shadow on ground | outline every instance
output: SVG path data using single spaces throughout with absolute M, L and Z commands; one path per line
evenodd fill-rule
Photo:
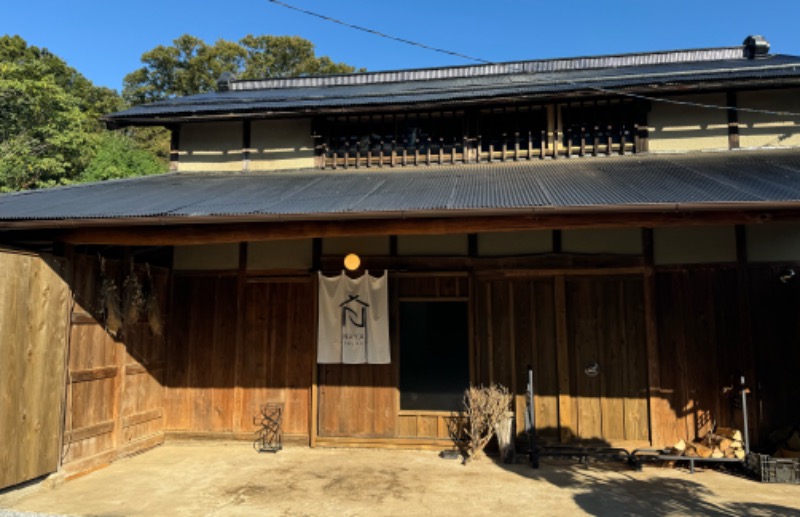
M 599 516 L 616 515 L 697 515 L 726 517 L 739 516 L 800 516 L 800 510 L 775 504 L 736 502 L 720 502 L 718 496 L 702 482 L 671 477 L 645 477 L 627 465 L 605 464 L 594 463 L 587 466 L 565 459 L 543 460 L 540 469 L 532 469 L 528 463 L 511 465 L 504 464 L 497 458 L 493 458 L 498 465 L 528 479 L 547 482 L 559 488 L 573 490 L 575 503 L 587 514 Z M 760 484 L 753 482 L 753 490 L 757 491 Z M 610 478 L 608 472 L 618 474 Z

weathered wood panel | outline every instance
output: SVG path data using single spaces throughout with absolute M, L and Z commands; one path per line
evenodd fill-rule
M 170 325 L 172 333 L 167 352 L 166 393 L 165 412 L 167 430 L 210 432 L 233 431 L 234 422 L 234 365 L 236 337 L 236 278 L 232 276 L 176 276 L 174 282 Z
M 744 351 L 739 324 L 742 317 L 737 302 L 738 280 L 735 268 L 706 267 L 699 266 L 656 271 L 656 296 L 660 384 L 657 388 L 659 397 L 669 402 L 671 417 L 651 423 L 657 428 L 652 432 L 662 440 L 657 446 L 671 445 L 681 439 L 690 440 L 702 436 L 715 425 L 741 427 L 741 411 L 732 408 L 735 402 L 724 388 L 733 386 L 736 376 L 752 367 L 753 358 L 748 358 Z M 756 408 L 758 402 L 752 398 L 751 405 Z
M 172 332 L 167 361 L 167 397 L 165 408 L 168 430 L 198 433 L 230 433 L 236 436 L 251 436 L 256 429 L 253 420 L 265 403 L 284 403 L 283 428 L 285 434 L 307 435 L 309 431 L 310 395 L 315 324 L 313 317 L 314 294 L 311 281 L 277 281 L 244 283 L 243 308 L 237 313 L 239 283 L 233 275 L 177 275 L 174 282 L 172 317 Z M 237 325 L 242 325 L 242 340 L 237 363 Z
M 313 285 L 310 280 L 305 282 L 276 282 L 247 284 L 245 294 L 244 331 L 240 385 L 242 390 L 241 403 L 241 429 L 253 429 L 253 417 L 259 414 L 259 408 L 267 403 L 280 403 L 284 404 L 283 429 L 286 434 L 308 435 L 309 431 L 310 395 L 314 347 L 315 325 L 313 308 L 315 301 Z
M 163 335 L 154 335 L 144 315 L 137 321 L 127 321 L 120 335 L 114 338 L 103 327 L 99 307 L 100 272 L 98 259 L 93 256 L 75 255 L 73 262 L 73 288 L 76 303 L 71 316 L 69 367 L 67 387 L 67 411 L 64 447 L 64 467 L 69 476 L 123 456 L 147 449 L 163 442 L 164 410 L 163 374 L 165 357 L 165 339 Z M 152 287 L 160 304 L 162 322 L 167 320 L 168 270 L 151 267 Z M 118 292 L 122 295 L 125 276 L 131 272 L 129 268 L 121 268 L 120 261 L 108 260 L 105 273 L 116 281 Z M 144 266 L 138 264 L 133 271 L 142 282 L 146 283 Z
M 69 300 L 69 290 L 64 279 L 64 263 L 51 258 L 26 255 L 0 250 L 0 382 L 0 485 L 1 489 L 57 470 L 60 458 L 61 417 L 63 405 L 65 356 Z
M 528 364 L 533 366 L 536 397 L 536 431 L 545 439 L 644 442 L 648 440 L 647 382 L 643 294 L 641 277 L 594 276 L 542 277 L 481 281 L 477 288 L 476 312 L 478 383 L 500 382 L 515 393 L 514 408 L 518 415 L 524 414 Z M 596 377 L 589 377 L 583 372 L 588 365 L 597 362 L 601 373 Z M 517 432 L 523 432 L 524 420 L 517 418 Z
M 397 419 L 399 410 L 398 381 L 394 365 L 330 365 L 319 365 L 319 435 L 323 437 L 345 436 L 352 437 L 392 437 L 397 435 Z

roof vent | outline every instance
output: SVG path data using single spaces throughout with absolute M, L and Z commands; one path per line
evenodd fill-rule
M 236 76 L 231 72 L 226 71 L 221 74 L 217 81 L 217 91 L 221 92 L 225 92 L 230 91 L 231 87 L 231 83 L 236 80 Z
M 770 44 L 763 36 L 757 35 L 750 35 L 743 41 L 745 57 L 749 59 L 753 59 L 766 56 L 769 52 L 770 48 Z

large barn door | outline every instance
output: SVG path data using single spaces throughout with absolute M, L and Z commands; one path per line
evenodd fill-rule
M 648 440 L 647 377 L 643 299 L 643 283 L 641 277 L 589 277 L 577 276 L 566 278 L 566 311 L 570 383 L 572 432 L 577 440 L 600 440 L 612 443 Z
M 0 489 L 20 483 L 56 471 L 59 465 L 61 449 L 59 441 L 64 390 L 64 374 L 67 314 L 69 302 L 69 291 L 65 281 L 63 264 L 52 259 L 0 250 L 0 376 Z

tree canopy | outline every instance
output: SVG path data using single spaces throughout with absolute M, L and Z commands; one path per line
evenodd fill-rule
M 28 45 L 20 36 L 0 36 L 0 192 L 3 192 L 166 172 L 169 149 L 169 131 L 156 127 L 133 127 L 111 132 L 98 120 L 101 115 L 125 109 L 130 105 L 213 90 L 222 72 L 231 72 L 242 78 L 282 77 L 312 74 L 346 73 L 354 71 L 353 67 L 315 55 L 313 44 L 303 38 L 286 36 L 246 36 L 236 43 L 221 39 L 211 46 L 191 35 L 182 35 L 170 46 L 159 46 L 142 55 L 144 67 L 125 76 L 123 96 L 111 89 L 97 86 L 46 49 Z
M 336 63 L 328 57 L 316 57 L 313 43 L 298 36 L 249 35 L 236 42 L 220 39 L 211 46 L 195 36 L 182 35 L 169 46 L 159 46 L 142 55 L 143 67 L 127 75 L 124 80 L 123 97 L 132 104 L 140 104 L 178 96 L 184 96 L 211 91 L 216 88 L 216 82 L 223 72 L 229 72 L 243 79 L 290 77 L 311 74 L 316 75 L 354 72 L 356 68 L 342 63 Z

